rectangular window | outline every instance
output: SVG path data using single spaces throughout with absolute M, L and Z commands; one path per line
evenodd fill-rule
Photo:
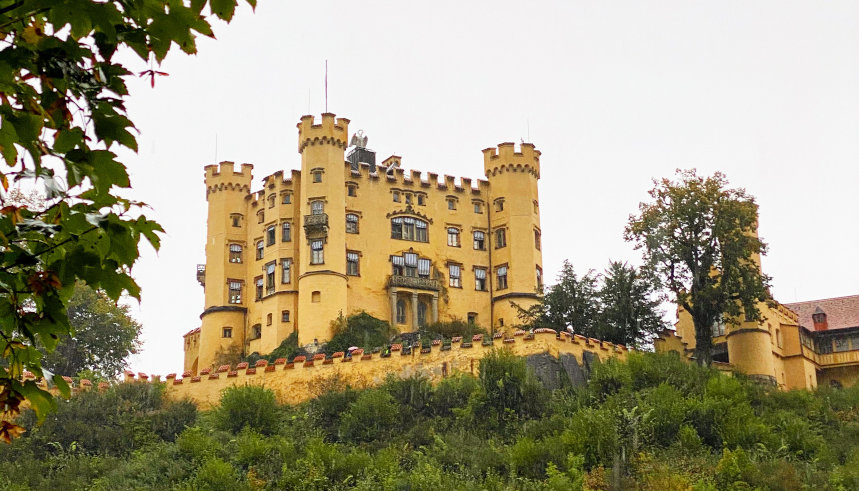
M 291 240 L 291 224 L 288 222 L 283 222 L 282 225 L 282 242 L 290 242 Z
M 353 185 L 349 185 L 348 187 L 347 185 L 347 195 L 351 197 L 353 197 L 357 196 L 357 187 Z
M 476 250 L 485 250 L 485 233 L 482 231 L 473 231 L 473 248 Z
M 394 202 L 400 202 L 400 193 L 397 191 L 393 191 L 392 196 L 393 203 Z
M 358 215 L 354 214 L 346 214 L 346 233 L 358 234 Z
M 539 230 L 535 230 L 534 233 L 534 239 L 535 247 L 537 250 L 541 250 L 541 234 Z
M 266 318 L 267 320 L 267 324 L 265 325 L 272 325 L 273 319 L 273 317 L 271 313 L 268 313 Z
M 417 196 L 417 204 L 420 206 L 424 206 L 425 204 L 425 198 L 423 195 L 419 194 Z
M 428 242 L 427 229 L 427 223 L 417 219 L 415 225 L 416 229 L 415 236 L 415 240 L 419 242 Z
M 496 212 L 500 212 L 504 210 L 504 199 L 498 199 L 496 200 L 495 201 L 495 208 Z
M 260 276 L 255 279 L 256 295 L 256 300 L 258 301 L 262 298 L 263 294 L 263 281 L 264 281 L 262 276 Z
M 282 283 L 285 284 L 291 283 L 291 272 L 292 258 L 281 258 L 282 272 Z
M 323 240 L 312 240 L 311 243 L 311 260 L 310 264 L 324 264 L 324 259 Z
M 229 262 L 234 263 L 242 263 L 242 246 L 239 244 L 229 244 Z
M 231 338 L 232 336 L 232 328 L 230 327 L 224 327 L 222 330 L 222 337 L 225 338 Z
M 536 278 L 537 290 L 542 292 L 543 288 L 543 273 L 541 267 L 537 266 L 536 267 Z
M 283 310 L 282 313 L 282 322 L 290 322 L 290 311 L 288 310 Z
M 475 202 L 473 203 L 474 207 L 474 213 L 481 214 L 482 212 L 482 204 L 479 202 Z
M 429 278 L 430 274 L 431 264 L 431 260 L 424 258 L 420 258 L 418 261 L 418 276 L 424 278 Z
M 257 214 L 258 219 L 258 223 L 263 223 L 265 220 L 265 215 L 263 210 L 260 210 Z
M 461 266 L 457 264 L 449 264 L 449 286 L 459 288 L 461 288 Z
M 405 264 L 403 256 L 391 256 L 392 270 L 392 274 L 398 276 L 404 276 L 404 270 Z
M 252 327 L 252 339 L 257 339 L 261 338 L 262 328 L 261 324 L 257 324 Z
M 324 214 L 324 202 L 320 200 L 316 200 L 311 202 L 311 214 L 314 215 L 320 215 Z
M 276 240 L 276 229 L 274 225 L 272 225 L 266 228 L 266 242 L 268 246 L 271 246 L 275 244 Z
M 291 193 L 284 193 L 280 196 L 282 196 L 282 204 L 290 204 L 291 202 Z
M 266 271 L 266 294 L 269 295 L 275 292 L 275 262 L 270 263 L 266 264 L 265 273 Z
M 405 269 L 405 276 L 416 277 L 417 275 L 418 258 L 418 254 L 414 253 L 408 253 L 408 252 L 403 255 L 404 259 Z
M 276 204 L 276 196 L 274 195 L 270 195 L 268 198 L 269 204 L 269 208 L 273 208 Z
M 460 230 L 454 227 L 448 227 L 448 234 L 447 238 L 448 246 L 456 247 L 460 247 Z
M 506 247 L 506 229 L 500 228 L 495 230 L 495 249 Z
M 496 280 L 497 290 L 503 290 L 507 288 L 507 279 L 508 267 L 505 265 L 499 266 L 496 270 Z
M 456 200 L 453 198 L 448 198 L 447 201 L 447 206 L 448 210 L 455 210 L 456 208 Z
M 475 280 L 475 291 L 487 291 L 487 277 L 485 268 L 474 268 Z
M 412 204 L 412 194 L 408 193 L 406 193 L 405 196 L 405 203 L 408 204 Z
M 359 276 L 359 254 L 356 252 L 347 252 L 346 274 L 352 276 Z
M 264 255 L 264 242 L 261 240 L 259 240 L 256 245 L 257 246 L 257 250 L 256 259 L 259 260 L 263 259 Z
M 314 183 L 318 183 L 322 182 L 322 171 L 318 170 L 312 172 L 312 176 L 313 180 Z
M 242 282 L 235 280 L 229 280 L 229 304 L 242 304 Z
M 231 216 L 232 226 L 235 227 L 241 227 L 242 225 L 242 215 L 240 214 L 232 214 Z

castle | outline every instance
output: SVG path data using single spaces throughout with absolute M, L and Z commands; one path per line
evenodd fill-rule
M 851 386 L 859 382 L 859 295 L 783 304 L 772 301 L 758 304 L 764 321 L 718 322 L 712 327 L 714 361 L 721 364 L 722 368 L 741 372 L 782 389 L 814 389 L 820 385 L 837 386 Z M 690 357 L 696 343 L 694 326 L 691 314 L 680 307 L 674 333 L 663 336 L 655 342 L 657 351 L 676 351 Z
M 297 126 L 301 169 L 265 176 L 261 190 L 252 190 L 252 165 L 227 162 L 205 167 L 205 183 L 208 211 L 205 264 L 198 266 L 197 275 L 206 292 L 200 327 L 184 334 L 184 369 L 195 374 L 213 366 L 221 352 L 269 353 L 295 331 L 300 345 L 319 344 L 331 338 L 331 320 L 360 310 L 388 321 L 401 332 L 417 330 L 419 326 L 441 320 L 461 319 L 488 328 L 501 329 L 514 323 L 518 316 L 512 301 L 525 308 L 537 303 L 542 286 L 542 264 L 538 182 L 540 175 L 540 152 L 530 143 L 505 143 L 483 150 L 484 180 L 461 178 L 403 170 L 400 156 L 392 155 L 378 164 L 361 131 L 350 139 L 349 120 L 325 112 L 317 122 L 313 116 L 303 116 Z

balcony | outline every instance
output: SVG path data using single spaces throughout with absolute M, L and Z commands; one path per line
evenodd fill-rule
M 397 287 L 410 288 L 422 290 L 439 291 L 441 287 L 439 280 L 427 278 L 396 275 L 391 275 L 388 286 L 391 287 Z
M 305 235 L 309 238 L 317 238 L 326 237 L 328 232 L 328 215 L 324 213 L 319 214 L 304 215 L 304 225 Z
M 201 286 L 205 286 L 205 281 L 206 265 L 204 264 L 199 264 L 197 265 L 196 274 L 196 278 L 198 282 L 199 282 Z

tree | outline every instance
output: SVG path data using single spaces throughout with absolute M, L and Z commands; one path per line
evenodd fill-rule
M 557 278 L 557 283 L 548 287 L 546 292 L 541 301 L 528 309 L 519 308 L 519 318 L 530 327 L 550 327 L 556 329 L 570 329 L 575 333 L 590 337 L 597 337 L 598 319 L 601 308 L 598 293 L 598 276 L 591 269 L 580 278 L 576 274 L 572 265 L 569 261 L 565 260 L 562 269 Z
M 62 375 L 74 376 L 83 370 L 89 370 L 104 378 L 113 378 L 120 374 L 127 366 L 126 358 L 130 355 L 137 353 L 140 346 L 139 336 L 142 326 L 129 315 L 129 306 L 116 304 L 102 292 L 98 292 L 83 284 L 78 283 L 67 305 L 67 311 L 73 331 L 58 342 L 57 348 L 53 352 L 45 354 L 42 363 L 43 367 Z
M 174 44 L 187 54 L 196 52 L 195 35 L 214 36 L 208 18 L 212 15 L 229 22 L 233 15 L 237 0 L 61 0 L 0 0 L 0 143 L 0 157 L 7 167 L 0 167 L 0 404 L 6 416 L 16 414 L 22 401 L 28 400 L 41 418 L 54 404 L 53 398 L 32 380 L 22 380 L 25 369 L 42 378 L 39 345 L 50 353 L 71 330 L 66 308 L 78 279 L 117 301 L 124 292 L 139 299 L 139 288 L 131 276 L 141 237 L 158 249 L 162 228 L 141 213 L 144 204 L 120 197 L 114 189 L 131 187 L 127 170 L 111 149 L 116 146 L 136 151 L 135 127 L 125 113 L 126 77 L 133 75 L 129 68 L 114 58 L 119 53 L 137 57 L 145 66 L 140 75 L 152 80 L 165 74 L 156 70 Z M 46 200 L 44 208 L 16 205 L 8 200 L 9 181 L 28 181 L 41 189 Z M 8 441 L 24 429 L 4 419 L 0 425 L 0 438 Z M 52 380 L 65 395 L 70 392 L 61 377 Z
M 659 308 L 660 302 L 654 291 L 654 284 L 643 275 L 640 270 L 619 261 L 610 261 L 603 277 L 602 285 L 598 294 L 602 308 L 599 318 L 599 337 L 605 341 L 639 347 L 648 342 L 653 335 L 665 329 L 666 325 L 662 318 L 662 313 Z
M 690 312 L 694 324 L 696 340 L 695 355 L 699 364 L 708 365 L 712 362 L 711 326 L 721 316 L 737 320 L 741 315 L 748 321 L 761 321 L 758 302 L 766 300 L 769 278 L 761 273 L 758 257 L 766 252 L 766 246 L 757 235 L 757 206 L 754 199 L 743 189 L 730 189 L 724 175 L 717 172 L 711 177 L 699 177 L 694 170 L 678 171 L 676 182 L 666 178 L 654 182 L 654 188 L 649 192 L 652 202 L 640 204 L 639 214 L 630 216 L 625 232 L 625 240 L 634 242 L 636 248 L 641 250 L 646 264 L 674 296 L 677 304 Z

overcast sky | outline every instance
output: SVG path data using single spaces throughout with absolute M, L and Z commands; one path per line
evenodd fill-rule
M 195 279 L 195 264 L 204 262 L 206 212 L 203 167 L 222 159 L 255 164 L 255 182 L 277 170 L 299 168 L 296 125 L 301 115 L 324 112 L 324 64 L 328 59 L 328 110 L 351 120 L 350 130 L 363 129 L 380 160 L 392 154 L 402 155 L 404 168 L 483 179 L 481 149 L 506 141 L 532 141 L 542 153 L 540 190 L 545 277 L 553 278 L 566 258 L 580 271 L 603 270 L 610 258 L 639 262 L 639 255 L 621 236 L 625 224 L 657 177 L 671 176 L 676 168 L 696 168 L 703 174 L 724 171 L 733 186 L 745 188 L 760 204 L 760 234 L 771 248 L 763 263 L 778 301 L 791 302 L 859 293 L 859 29 L 859 2 L 728 1 L 710 2 L 681 1 L 433 2 L 420 9 L 409 2 L 292 2 L 261 0 L 255 13 L 242 7 L 231 25 L 216 24 L 217 40 L 201 39 L 196 57 L 175 53 L 161 68 L 171 76 L 158 79 L 153 90 L 145 79 L 133 81 L 129 112 L 140 131 L 140 154 L 125 156 L 132 173 L 133 197 L 146 202 L 167 232 L 158 255 L 146 247 L 134 273 L 143 288 L 143 301 L 134 313 L 144 325 L 144 352 L 132 359 L 132 370 L 160 374 L 182 371 L 182 334 L 199 326 L 204 294 Z

